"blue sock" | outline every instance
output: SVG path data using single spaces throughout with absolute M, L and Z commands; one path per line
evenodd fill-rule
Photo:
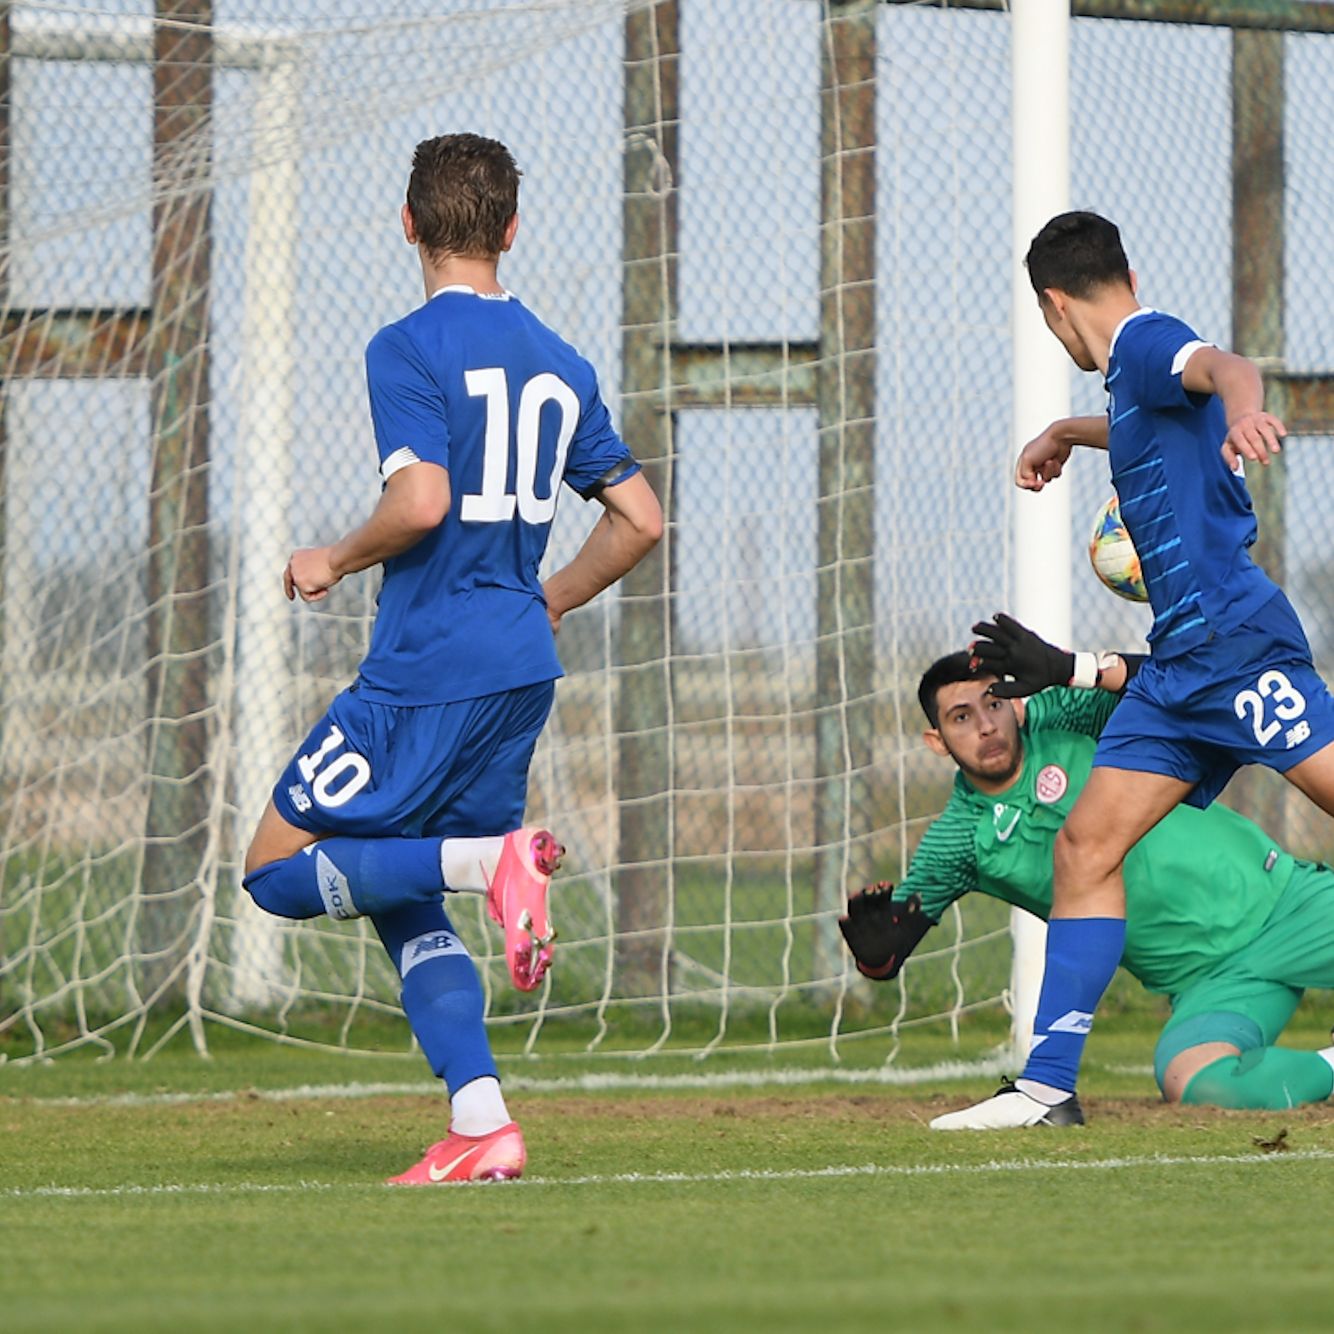
M 368 839 L 337 837 L 320 841 L 283 860 L 260 867 L 244 878 L 245 887 L 260 907 L 278 916 L 299 920 L 326 914 L 339 921 L 439 898 L 445 889 L 440 860 L 441 838 L 392 838 Z
M 1049 921 L 1045 968 L 1034 1026 L 1034 1039 L 1022 1077 L 1059 1089 L 1074 1091 L 1083 1050 L 1092 1022 L 1093 1014 L 1117 967 L 1125 944 L 1125 921 L 1121 918 L 1069 918 Z
M 455 933 L 440 901 L 429 904 L 416 904 L 372 916 L 373 923 L 402 978 L 402 1004 L 411 1027 L 434 1073 L 444 1080 L 451 1094 L 477 1078 L 498 1075 L 483 1022 L 484 1000 L 478 973 L 463 943 Z

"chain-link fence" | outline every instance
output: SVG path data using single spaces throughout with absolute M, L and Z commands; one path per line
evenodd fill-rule
M 668 505 L 668 538 L 628 585 L 567 618 L 559 646 L 568 672 L 534 766 L 529 816 L 554 827 L 570 849 L 554 910 L 563 938 L 549 987 L 533 1001 L 512 994 L 479 902 L 454 911 L 483 972 L 494 1021 L 585 1029 L 595 1044 L 769 1042 L 887 1031 L 997 1003 L 1009 978 L 1004 910 L 971 900 L 928 938 L 901 985 L 871 990 L 850 980 L 833 922 L 846 887 L 901 872 L 952 777 L 919 743 L 918 674 L 1006 601 L 1010 538 L 1009 16 L 1000 11 L 788 0 L 573 1 L 535 5 L 337 7 L 320 0 L 205 5 L 13 7 L 0 11 L 0 344 L 3 462 L 0 1035 L 18 1052 L 101 1039 L 163 1011 L 355 1045 L 396 1009 L 397 979 L 371 931 L 264 920 L 239 888 L 239 861 L 270 783 L 366 649 L 377 580 L 349 579 L 319 608 L 289 608 L 278 583 L 288 549 L 336 537 L 369 512 L 378 488 L 360 358 L 371 334 L 421 300 L 419 270 L 396 224 L 414 144 L 464 127 L 506 140 L 524 172 L 520 239 L 500 270 L 504 283 L 594 362 L 616 418 Z M 1234 342 L 1232 31 L 1081 17 L 1072 34 L 1072 200 L 1120 221 L 1146 302 L 1182 314 L 1209 340 Z M 1333 270 L 1324 241 L 1334 190 L 1334 37 L 1263 32 L 1282 129 L 1278 247 L 1287 241 L 1264 364 L 1318 377 L 1334 366 Z M 1266 532 L 1321 657 L 1334 650 L 1323 555 L 1309 541 L 1334 493 L 1329 441 L 1303 435 L 1264 500 Z M 1101 591 L 1088 568 L 1074 533 L 1076 638 L 1094 647 L 1138 641 L 1145 615 Z M 1268 790 L 1248 794 L 1302 851 L 1320 852 L 1324 835 Z M 569 559 L 595 517 L 571 494 L 558 513 L 547 568 Z M 1104 461 L 1090 456 L 1071 472 L 1075 514 L 1091 521 L 1108 488 Z M 1079 410 L 1101 410 L 1100 386 L 1089 376 L 1075 388 Z

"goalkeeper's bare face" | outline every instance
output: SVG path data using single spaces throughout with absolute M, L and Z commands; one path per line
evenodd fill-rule
M 1019 717 L 1014 700 L 997 698 L 989 693 L 996 677 L 980 675 L 970 680 L 943 685 L 937 692 L 938 726 L 925 730 L 924 737 L 929 747 L 938 754 L 952 758 L 975 789 L 987 794 L 999 793 L 1010 787 L 1017 778 L 1023 759 Z

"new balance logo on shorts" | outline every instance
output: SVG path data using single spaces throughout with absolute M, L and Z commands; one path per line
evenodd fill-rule
M 450 955 L 468 955 L 466 947 L 456 935 L 448 931 L 427 932 L 405 942 L 401 956 L 400 973 L 403 978 L 417 965 L 430 959 Z

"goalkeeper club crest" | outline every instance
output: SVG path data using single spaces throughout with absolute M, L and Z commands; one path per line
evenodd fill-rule
M 1058 802 L 1067 792 L 1069 784 L 1068 775 L 1058 764 L 1048 764 L 1041 769 L 1036 778 L 1035 793 L 1038 801 L 1044 804 L 1052 804 Z

